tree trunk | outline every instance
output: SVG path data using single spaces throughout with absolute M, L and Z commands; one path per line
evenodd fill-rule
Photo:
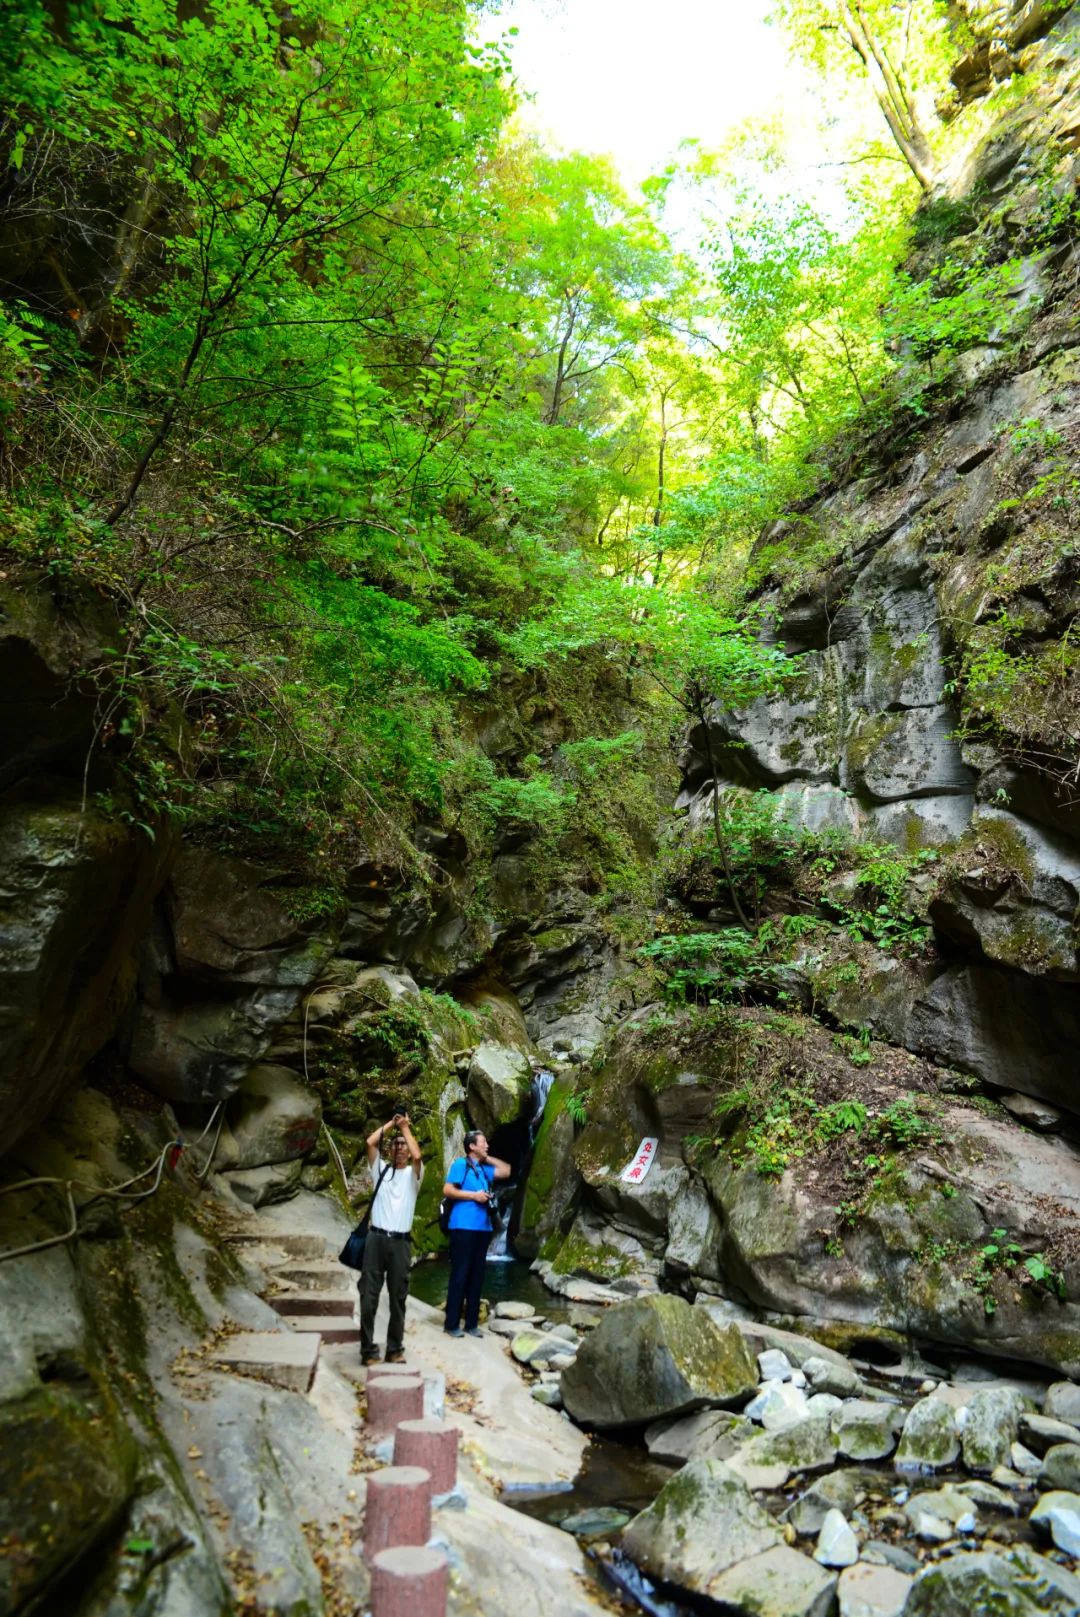
M 739 923 L 746 931 L 752 933 L 755 929 L 751 924 L 744 910 L 737 892 L 731 865 L 726 839 L 724 835 L 719 803 L 719 767 L 713 740 L 705 712 L 704 694 L 698 690 L 693 699 L 695 714 L 703 728 L 712 779 L 712 814 L 714 837 L 732 904 Z
M 838 12 L 847 39 L 864 66 L 880 108 L 895 142 L 909 167 L 925 191 L 931 190 L 934 174 L 930 145 L 913 100 L 892 63 L 884 46 L 874 32 L 859 0 L 838 0 Z
M 566 357 L 569 344 L 574 330 L 576 318 L 576 306 L 569 294 L 565 294 L 568 310 L 568 322 L 560 344 L 551 405 L 546 418 L 546 423 L 553 426 L 557 423 L 562 401 L 562 393 L 566 372 Z

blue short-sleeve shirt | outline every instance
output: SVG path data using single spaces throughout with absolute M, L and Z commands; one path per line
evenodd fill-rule
M 474 1163 L 467 1157 L 461 1157 L 452 1163 L 446 1177 L 448 1182 L 460 1188 L 472 1191 L 486 1190 L 490 1193 L 495 1177 L 495 1170 L 491 1165 Z M 475 1230 L 490 1232 L 491 1224 L 487 1206 L 471 1201 L 454 1201 L 448 1225 L 451 1230 Z

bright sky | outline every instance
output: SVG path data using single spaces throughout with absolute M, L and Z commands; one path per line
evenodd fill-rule
M 512 42 L 515 73 L 523 89 L 535 95 L 534 105 L 524 108 L 524 120 L 565 148 L 612 154 L 629 186 L 662 169 L 683 138 L 697 138 L 705 148 L 717 147 L 731 128 L 751 115 L 766 116 L 781 103 L 804 94 L 802 77 L 788 62 L 782 35 L 764 22 L 772 0 L 505 0 L 496 17 L 486 19 L 485 33 L 496 35 L 515 25 L 520 32 Z

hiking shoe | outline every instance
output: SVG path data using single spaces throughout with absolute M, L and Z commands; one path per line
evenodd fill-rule
M 466 1332 L 470 1337 L 481 1338 L 486 1334 L 478 1327 L 471 1327 Z
M 372 1352 L 361 1356 L 361 1366 L 365 1367 L 382 1362 L 382 1356 L 377 1352 Z
M 444 1327 L 444 1333 L 453 1338 L 460 1338 L 464 1336 L 464 1331 L 460 1328 L 456 1328 L 452 1329 Z
M 385 1362 L 388 1364 L 401 1364 L 406 1362 L 406 1356 L 403 1350 L 394 1352 L 388 1352 L 385 1356 Z

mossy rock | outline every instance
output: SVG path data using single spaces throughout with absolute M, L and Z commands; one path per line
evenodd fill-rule
M 514 1243 L 519 1256 L 528 1259 L 535 1258 L 551 1237 L 565 1234 L 572 1218 L 580 1182 L 573 1156 L 574 1124 L 566 1108 L 567 1099 L 574 1089 L 574 1079 L 562 1076 L 554 1082 L 548 1096 L 540 1129 L 537 1135 L 526 1183 L 519 1229 Z
M 134 1489 L 138 1455 L 134 1439 L 118 1420 L 60 1388 L 49 1388 L 0 1410 L 0 1540 L 6 1551 L 0 1558 L 0 1611 L 12 1612 L 67 1574 L 119 1519 Z
M 584 1341 L 574 1364 L 563 1372 L 561 1387 L 564 1405 L 576 1421 L 606 1429 L 637 1425 L 708 1406 L 719 1407 L 740 1403 L 757 1386 L 757 1365 L 737 1327 L 719 1328 L 705 1312 L 674 1296 L 661 1295 L 637 1299 L 611 1309 Z

